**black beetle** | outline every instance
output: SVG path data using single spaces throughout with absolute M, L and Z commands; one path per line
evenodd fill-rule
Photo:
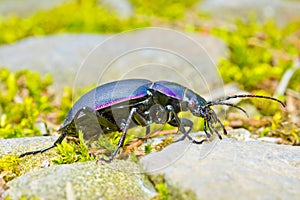
M 223 105 L 235 107 L 247 114 L 244 109 L 236 105 L 225 101 L 230 99 L 237 98 L 251 97 L 268 99 L 276 101 L 285 106 L 280 100 L 271 97 L 256 95 L 236 95 L 230 96 L 213 101 L 207 101 L 199 95 L 187 88 L 176 83 L 165 81 L 152 82 L 144 79 L 131 79 L 112 82 L 94 88 L 79 99 L 70 110 L 64 122 L 59 129 L 61 133 L 60 137 L 56 140 L 52 146 L 39 150 L 21 154 L 20 157 L 31 154 L 42 153 L 60 144 L 67 135 L 77 136 L 79 130 L 84 121 L 88 126 L 92 126 L 91 121 L 96 119 L 101 129 L 101 133 L 105 134 L 110 132 L 117 131 L 122 132 L 120 139 L 117 147 L 109 159 L 104 161 L 111 161 L 123 145 L 126 135 L 127 129 L 137 126 L 141 126 L 146 127 L 146 134 L 150 133 L 150 124 L 154 123 L 161 124 L 167 123 L 177 128 L 183 135 L 178 141 L 187 138 L 194 143 L 200 144 L 207 139 L 197 141 L 188 135 L 193 125 L 192 121 L 187 119 L 178 117 L 178 113 L 182 111 L 190 111 L 193 115 L 204 119 L 204 131 L 208 138 L 215 132 L 221 140 L 222 138 L 215 126 L 218 122 L 226 136 L 226 130 L 214 111 L 210 106 L 219 105 Z M 186 131 L 185 127 L 189 128 Z

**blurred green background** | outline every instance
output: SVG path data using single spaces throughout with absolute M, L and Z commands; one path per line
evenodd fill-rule
M 300 22 L 299 15 L 286 11 L 290 7 L 298 8 L 300 1 L 280 1 L 286 7 L 282 7 L 282 16 L 277 13 L 270 12 L 262 14 L 250 5 L 240 13 L 231 10 L 230 3 L 226 10 L 215 5 L 216 10 L 209 10 L 209 1 L 185 0 L 154 0 L 150 1 L 134 0 L 125 1 L 129 7 L 118 7 L 122 1 L 112 4 L 107 1 L 85 0 L 54 1 L 56 5 L 35 7 L 35 1 L 8 1 L 0 0 L 2 16 L 0 16 L 0 45 L 7 45 L 32 36 L 42 36 L 60 33 L 91 33 L 95 34 L 118 33 L 123 31 L 152 26 L 167 27 L 172 29 L 200 34 L 212 35 L 221 39 L 227 44 L 229 51 L 229 57 L 220 59 L 218 67 L 221 76 L 225 83 L 237 83 L 241 89 L 254 94 L 274 95 L 277 87 L 288 69 L 296 68 L 300 54 Z M 67 87 L 63 90 L 63 95 L 57 99 L 56 93 L 49 88 L 53 82 L 51 75 L 41 76 L 37 73 L 29 70 L 13 71 L 2 65 L 0 61 L 0 138 L 8 138 L 51 134 L 62 122 L 72 104 L 72 90 Z M 299 123 L 300 70 L 296 70 L 289 82 L 284 94 L 279 94 L 279 98 L 287 103 L 287 108 L 284 112 L 277 104 L 270 103 L 262 105 L 255 101 L 251 101 L 261 113 L 251 120 L 234 117 L 228 117 L 224 123 L 229 127 L 243 127 L 260 136 L 280 137 L 285 144 L 299 145 L 300 132 Z M 28 2 L 32 3 L 32 6 L 28 6 Z M 45 130 L 41 131 L 42 126 Z

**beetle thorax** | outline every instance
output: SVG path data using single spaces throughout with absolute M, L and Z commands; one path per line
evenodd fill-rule
M 207 107 L 206 106 L 207 102 L 200 96 L 194 92 L 188 89 L 187 89 L 182 101 L 182 104 L 183 110 L 188 110 L 195 116 L 200 117 L 204 117 L 206 112 L 207 111 L 205 111 Z

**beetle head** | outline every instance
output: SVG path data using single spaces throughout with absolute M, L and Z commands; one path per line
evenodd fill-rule
M 183 107 L 190 111 L 193 115 L 198 117 L 202 117 L 206 116 L 209 112 L 210 109 L 204 106 L 207 104 L 206 100 L 197 94 L 192 91 L 188 89 L 187 90 L 184 96 L 183 101 L 184 105 Z
M 213 109 L 209 106 L 212 106 L 209 104 L 203 99 L 198 95 L 195 94 L 194 98 L 190 99 L 187 103 L 187 107 L 188 109 L 194 116 L 203 118 L 204 120 L 204 130 L 208 138 L 211 135 L 215 132 L 218 136 L 221 140 L 222 138 L 220 134 L 217 129 L 220 127 L 222 128 L 224 134 L 226 135 L 227 133 L 226 128 L 225 130 L 224 126 Z M 207 128 L 208 130 L 210 132 L 207 132 Z
M 208 102 L 200 96 L 192 91 L 188 89 L 187 88 L 183 101 L 183 105 L 182 105 L 185 110 L 189 110 L 194 116 L 201 117 L 204 119 L 204 130 L 209 138 L 210 134 L 207 133 L 207 128 L 210 133 L 216 132 L 220 139 L 221 139 L 221 137 L 217 130 L 217 126 L 219 125 L 223 130 L 224 134 L 227 134 L 226 130 L 216 114 L 213 109 L 210 108 L 213 106 L 220 105 L 224 105 L 236 108 L 240 110 L 246 114 L 248 116 L 245 110 L 239 106 L 235 105 L 236 104 L 225 102 L 228 100 L 236 98 L 260 98 L 267 99 L 278 102 L 279 103 L 285 108 L 285 104 L 279 100 L 275 98 L 266 96 L 258 95 L 245 94 L 243 95 L 235 95 L 229 96 L 213 101 L 208 101 Z

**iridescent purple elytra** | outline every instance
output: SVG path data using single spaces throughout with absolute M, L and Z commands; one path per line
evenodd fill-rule
M 107 83 L 99 86 L 93 89 L 80 98 L 73 106 L 66 118 L 62 126 L 64 126 L 70 122 L 78 111 L 83 107 L 89 107 L 95 110 L 100 110 L 123 102 L 127 102 L 130 100 L 138 99 L 144 97 L 148 95 L 148 90 L 151 89 L 158 91 L 170 97 L 180 100 L 183 98 L 185 87 L 173 82 L 161 81 L 153 82 L 148 80 L 142 79 L 130 79 L 126 80 L 123 80 Z

